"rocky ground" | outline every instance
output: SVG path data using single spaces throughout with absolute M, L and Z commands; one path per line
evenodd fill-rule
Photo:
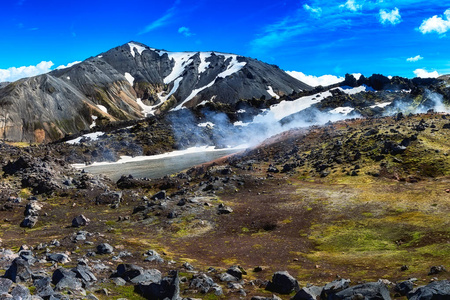
M 39 299 L 165 299 L 192 298 L 213 299 L 318 299 L 370 299 L 448 299 L 450 292 L 449 276 L 445 268 L 450 265 L 450 204 L 450 141 L 450 114 L 429 113 L 379 118 L 357 119 L 283 133 L 237 155 L 192 168 L 181 173 L 153 180 L 124 176 L 118 182 L 72 169 L 68 163 L 92 146 L 45 145 L 21 148 L 4 144 L 0 145 L 2 172 L 0 203 L 0 219 L 2 246 L 0 266 L 4 271 L 0 286 L 4 298 Z M 70 160 L 64 157 L 68 148 L 73 155 Z

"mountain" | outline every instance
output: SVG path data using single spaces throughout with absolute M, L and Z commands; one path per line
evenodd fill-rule
M 38 142 L 56 140 L 66 135 L 79 132 L 109 121 L 137 119 L 171 110 L 177 110 L 183 107 L 194 107 L 199 104 L 208 102 L 234 104 L 241 99 L 267 99 L 310 90 L 310 86 L 293 78 L 276 66 L 267 64 L 251 58 L 216 52 L 171 52 L 154 49 L 136 42 L 130 42 L 65 69 L 55 70 L 47 74 L 19 80 L 0 89 L 0 116 L 3 120 L 0 130 L 0 136 L 12 141 L 34 141 Z

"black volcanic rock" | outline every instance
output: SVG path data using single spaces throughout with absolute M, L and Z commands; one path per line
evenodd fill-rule
M 294 291 L 299 291 L 300 288 L 298 283 L 296 279 L 290 275 L 287 271 L 279 271 L 274 274 L 271 281 L 267 285 L 266 289 L 270 291 L 282 294 L 288 294 Z

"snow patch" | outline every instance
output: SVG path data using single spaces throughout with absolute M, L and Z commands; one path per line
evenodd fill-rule
M 96 132 L 92 133 L 86 134 L 72 140 L 66 141 L 66 143 L 74 145 L 75 144 L 79 144 L 82 138 L 90 139 L 91 141 L 95 141 L 98 140 L 99 137 L 104 135 L 106 133 L 104 132 Z
M 359 80 L 362 75 L 361 73 L 355 73 L 351 74 L 356 80 Z
M 208 127 L 208 126 L 210 127 L 214 127 L 215 125 L 214 123 L 210 122 L 206 122 L 204 123 L 200 123 L 199 122 L 198 127 Z
M 134 43 L 128 43 L 129 47 L 130 47 L 130 51 L 132 56 L 135 57 L 135 53 L 134 49 L 136 49 L 140 56 L 145 49 L 146 51 L 146 48 L 142 46 L 138 45 Z
M 166 77 L 164 79 L 164 83 L 167 84 L 171 82 L 181 76 L 185 70 L 186 66 L 187 66 L 194 61 L 190 58 L 196 54 L 193 52 L 164 52 L 168 54 L 170 60 L 174 60 L 175 64 L 173 68 L 171 73 Z
M 268 86 L 268 90 L 266 91 L 270 94 L 269 95 L 277 99 L 281 98 L 280 97 L 280 96 L 276 94 L 273 90 L 272 86 Z
M 277 104 L 271 106 L 267 115 L 269 115 L 278 121 L 290 115 L 301 111 L 310 107 L 314 104 L 321 102 L 325 98 L 332 96 L 332 94 L 328 91 L 320 93 L 309 96 L 305 96 L 295 100 L 291 101 L 286 101 L 284 100 Z M 259 115 L 254 118 L 254 123 L 257 123 L 261 121 L 265 122 L 266 115 Z
M 239 113 L 246 113 L 246 110 L 244 109 L 240 109 L 236 112 Z
M 329 113 L 334 114 L 342 114 L 346 115 L 350 113 L 355 109 L 351 107 L 338 107 L 330 111 L 329 112 Z
M 105 113 L 108 113 L 107 108 L 105 106 L 101 105 L 97 105 L 98 108 Z
M 132 86 L 133 86 L 135 78 L 134 80 L 134 78 L 130 73 L 126 72 L 125 73 L 124 75 L 127 80 L 130 84 Z
M 342 87 L 339 87 L 338 89 L 347 94 L 350 95 L 356 94 L 361 92 L 370 91 L 375 91 L 373 88 L 369 87 L 368 86 L 364 84 L 364 85 L 357 87 L 354 88 L 346 86 Z
M 205 72 L 208 68 L 210 66 L 210 62 L 207 62 L 206 59 L 210 57 L 212 54 L 212 52 L 200 52 L 200 59 L 201 61 L 198 67 L 198 72 L 199 74 Z
M 243 68 L 247 63 L 245 62 L 240 62 L 240 64 L 237 60 L 237 55 L 225 54 L 222 55 L 225 56 L 225 61 L 231 58 L 231 60 L 226 70 L 218 75 L 217 77 L 219 77 L 224 78 L 233 74 L 237 72 Z
M 96 126 L 96 121 L 98 117 L 94 115 L 91 116 L 91 117 L 93 120 L 93 122 L 90 126 L 90 128 L 92 128 Z
M 163 92 L 158 93 L 158 96 L 162 103 L 166 102 L 177 90 L 179 88 L 180 84 L 183 79 L 183 77 L 178 77 L 174 82 L 174 84 L 171 90 L 166 96 L 162 96 Z M 154 107 L 160 105 L 162 104 L 159 104 Z
M 65 77 L 68 79 L 66 80 L 70 80 L 70 76 Z
M 141 161 L 161 159 L 163 158 L 180 156 L 191 153 L 206 152 L 211 152 L 222 151 L 225 149 L 218 149 L 214 146 L 200 146 L 198 147 L 194 147 L 183 150 L 176 151 L 150 156 L 138 156 L 134 157 L 128 156 L 122 156 L 118 161 L 114 162 L 95 162 L 88 166 L 98 166 L 107 165 L 122 164 L 132 162 L 137 162 Z M 242 145 L 227 149 L 231 150 L 239 150 L 247 148 L 248 145 Z M 86 168 L 86 164 L 72 164 L 73 168 L 82 169 Z
M 391 104 L 393 102 L 386 102 L 382 103 L 370 106 L 370 108 L 375 108 L 380 107 L 378 108 L 383 108 Z
M 177 110 L 181 109 L 183 105 L 195 97 L 198 93 L 207 88 L 212 86 L 215 82 L 216 79 L 215 78 L 212 82 L 205 86 L 197 89 L 194 89 L 188 97 L 181 103 L 176 107 L 172 110 Z
M 154 113 L 156 110 L 157 105 L 153 106 L 149 106 L 144 104 L 141 99 L 142 98 L 137 98 L 136 100 L 137 104 L 141 107 L 143 113 L 146 118 L 149 115 L 154 115 Z

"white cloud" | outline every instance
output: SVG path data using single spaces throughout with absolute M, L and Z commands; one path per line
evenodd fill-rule
M 295 71 L 286 71 L 286 73 L 295 78 L 313 87 L 321 85 L 322 86 L 326 86 L 341 82 L 345 80 L 345 78 L 332 75 L 325 75 L 317 77 L 312 75 L 305 75 L 304 73 Z
M 416 55 L 418 56 L 407 58 L 408 63 L 409 62 L 416 62 L 423 59 L 424 58 L 420 55 Z
M 56 68 L 57 69 L 59 70 L 62 69 L 68 68 L 79 63 L 81 63 L 81 61 L 77 61 L 70 63 L 66 65 L 61 65 Z
M 355 0 L 347 0 L 347 2 L 346 3 L 339 6 L 341 8 L 347 8 L 347 9 L 355 12 L 362 9 L 362 4 L 357 4 Z
M 322 14 L 322 8 L 320 7 L 312 7 L 307 4 L 305 4 L 304 3 L 303 8 L 307 11 L 314 17 L 320 17 Z
M 423 78 L 436 78 L 440 76 L 440 75 L 437 71 L 429 72 L 423 69 L 417 69 L 413 71 L 416 76 L 416 77 Z
M 189 37 L 195 35 L 195 34 L 191 32 L 189 28 L 183 26 L 178 29 L 178 33 L 182 34 L 187 37 Z
M 50 72 L 51 68 L 54 64 L 50 61 L 43 61 L 35 66 L 31 66 L 13 67 L 6 69 L 0 69 L 0 82 L 12 82 L 22 78 L 35 76 L 46 73 Z
M 173 6 L 168 9 L 163 16 L 146 26 L 139 34 L 144 34 L 159 28 L 163 27 L 172 22 L 174 18 L 178 11 L 178 7 L 180 3 L 180 0 L 176 0 Z
M 450 30 L 450 9 L 447 9 L 444 13 L 444 18 L 440 17 L 436 15 L 423 21 L 418 30 L 424 34 L 429 33 L 436 32 L 440 34 L 443 34 Z
M 387 24 L 396 25 L 402 22 L 400 13 L 398 8 L 396 8 L 389 12 L 386 10 L 380 9 L 379 14 L 380 23 L 384 25 Z

